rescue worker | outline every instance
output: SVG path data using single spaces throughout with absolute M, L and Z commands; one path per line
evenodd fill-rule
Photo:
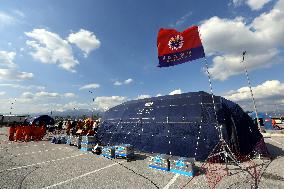
M 69 135 L 70 135 L 71 125 L 71 124 L 70 120 L 68 120 L 66 128 L 66 134 Z
M 46 128 L 44 122 L 41 122 L 39 128 L 39 139 L 42 140 L 45 135 L 46 131 Z
M 16 124 L 14 121 L 13 124 L 10 124 L 9 131 L 9 141 L 14 141 L 14 136 L 16 132 Z
M 32 140 L 35 141 L 36 139 L 36 127 L 35 123 L 32 123 L 31 126 L 31 134 L 30 132 Z
M 272 126 L 275 127 L 276 126 L 276 122 L 275 119 L 272 119 Z
M 25 124 L 25 141 L 28 142 L 31 140 L 31 136 L 32 130 L 31 126 L 29 124 Z
M 17 125 L 16 127 L 16 131 L 15 140 L 16 142 L 21 140 L 22 138 L 23 133 L 22 126 L 21 125 Z

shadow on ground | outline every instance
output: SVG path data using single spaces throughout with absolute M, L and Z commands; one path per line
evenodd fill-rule
M 284 151 L 280 148 L 271 144 L 267 143 L 266 144 L 267 148 L 272 158 L 273 159 L 277 158 L 282 157 L 284 156 Z

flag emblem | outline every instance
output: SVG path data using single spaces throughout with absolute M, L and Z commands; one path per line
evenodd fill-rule
M 182 48 L 182 47 L 184 43 L 183 37 L 181 35 L 177 35 L 174 37 L 170 38 L 169 42 L 168 43 L 169 48 L 172 50 L 176 50 Z
M 200 58 L 205 57 L 205 55 L 201 40 L 199 35 L 198 26 L 192 26 L 181 32 L 176 31 L 175 29 L 168 29 L 160 28 L 157 39 L 158 56 L 159 62 L 159 67 L 166 67 L 173 66 L 187 62 L 189 62 Z

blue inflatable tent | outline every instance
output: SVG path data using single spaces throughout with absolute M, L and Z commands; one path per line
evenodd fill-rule
M 199 160 L 205 160 L 219 141 L 220 132 L 218 126 L 222 125 L 222 134 L 233 152 L 245 155 L 251 153 L 258 141 L 262 140 L 262 136 L 257 127 L 249 116 L 236 104 L 219 96 L 214 96 L 217 112 L 218 123 L 216 120 L 211 95 L 205 92 L 192 92 L 177 95 L 170 95 L 130 101 L 111 108 L 104 115 L 103 122 L 98 131 L 98 136 L 103 145 L 115 145 L 125 143 L 132 144 L 136 150 L 153 153 L 169 154 L 177 156 L 189 157 L 193 157 Z
M 40 122 L 42 122 L 46 125 L 54 125 L 55 123 L 54 119 L 51 117 L 47 115 L 39 115 L 41 116 L 37 116 L 32 118 L 28 120 L 27 120 L 30 124 L 34 124 L 33 123 L 37 125 L 39 125 Z

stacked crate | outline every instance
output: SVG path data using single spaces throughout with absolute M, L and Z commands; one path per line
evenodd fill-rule
M 65 136 L 54 136 L 51 141 L 51 143 L 56 144 L 65 144 L 66 142 Z
M 103 147 L 102 150 L 102 154 L 101 155 L 108 158 L 114 158 L 115 156 L 115 148 L 112 146 L 105 146 L 107 147 Z
M 77 146 L 79 149 L 81 146 L 81 144 L 82 136 L 75 136 L 73 139 L 74 144 L 73 142 L 74 146 Z
M 193 158 L 189 158 L 173 156 L 173 157 L 170 158 L 170 172 L 176 173 L 188 176 L 194 176 L 194 163 L 195 159 Z
M 119 157 L 123 157 L 127 159 L 128 161 L 129 159 L 134 157 L 134 149 L 132 145 L 128 144 L 123 144 L 115 146 L 115 158 Z
M 66 138 L 66 144 L 72 145 L 71 144 L 71 139 L 72 135 L 67 135 Z
M 81 146 L 81 150 L 84 151 L 91 151 L 96 144 L 96 141 L 94 136 L 82 136 Z
M 154 154 L 150 155 L 149 167 L 152 168 L 165 171 L 169 171 L 170 169 L 170 167 L 169 156 L 165 154 Z
M 70 135 L 70 145 L 75 145 L 76 139 L 76 135 Z
M 62 144 L 66 144 L 67 140 L 67 136 L 65 135 L 61 135 L 63 136 L 59 136 L 61 143 Z

